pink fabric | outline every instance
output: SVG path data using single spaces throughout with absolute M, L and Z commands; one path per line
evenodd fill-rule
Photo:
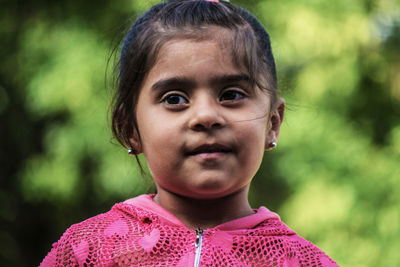
M 40 266 L 194 266 L 196 233 L 189 229 L 173 215 L 155 203 L 150 195 L 143 195 L 115 205 L 109 212 L 101 214 L 70 227 L 53 247 Z M 338 266 L 335 262 L 314 245 L 300 237 L 279 220 L 279 216 L 262 206 L 253 215 L 231 221 L 204 231 L 200 262 L 200 266 Z

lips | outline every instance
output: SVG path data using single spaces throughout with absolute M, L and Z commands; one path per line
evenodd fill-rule
M 190 150 L 187 154 L 190 156 L 202 154 L 224 153 L 229 153 L 233 151 L 229 146 L 224 145 L 216 143 L 214 144 L 206 144 L 196 147 L 192 150 Z

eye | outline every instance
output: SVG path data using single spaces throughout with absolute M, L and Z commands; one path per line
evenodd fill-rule
M 171 106 L 178 105 L 187 104 L 188 102 L 186 98 L 181 95 L 175 93 L 171 93 L 162 98 L 162 102 L 166 104 Z
M 226 90 L 220 97 L 220 101 L 236 101 L 244 98 L 245 96 L 245 94 L 236 90 Z

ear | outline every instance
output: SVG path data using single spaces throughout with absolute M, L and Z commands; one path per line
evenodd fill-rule
M 129 141 L 131 148 L 132 149 L 133 149 L 135 154 L 137 155 L 142 153 L 143 152 L 140 139 L 140 136 L 136 128 L 134 127 L 132 127 L 132 134 L 130 138 L 129 137 Z
M 265 149 L 269 150 L 273 148 L 270 144 L 273 142 L 277 143 L 278 139 L 279 139 L 280 129 L 284 116 L 285 106 L 285 102 L 283 98 L 278 98 L 274 104 L 274 107 L 271 109 L 270 116 L 267 127 L 267 132 L 266 136 Z

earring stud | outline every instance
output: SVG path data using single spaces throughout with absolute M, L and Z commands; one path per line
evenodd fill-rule
M 132 149 L 128 149 L 128 154 L 132 156 L 133 155 L 135 155 L 135 151 L 132 147 Z
M 275 142 L 271 142 L 270 145 L 271 148 L 275 148 L 277 145 L 277 143 Z

